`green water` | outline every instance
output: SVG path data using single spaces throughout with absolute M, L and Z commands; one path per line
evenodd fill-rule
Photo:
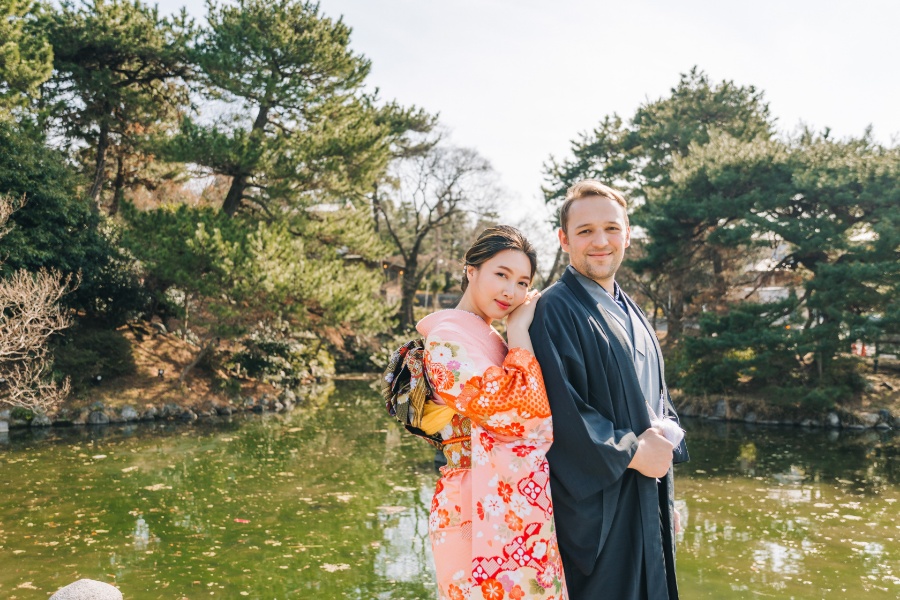
M 266 415 L 202 423 L 55 429 L 38 433 L 12 431 L 8 439 L 0 438 L 0 599 L 46 599 L 53 591 L 82 577 L 117 584 L 127 600 L 220 598 L 415 599 L 434 598 L 427 531 L 428 509 L 435 478 L 429 446 L 401 432 L 382 413 L 378 396 L 363 382 L 339 382 L 327 402 L 282 415 Z M 679 467 L 676 494 L 686 518 L 685 533 L 679 543 L 679 579 L 684 598 L 847 598 L 865 591 L 867 599 L 900 597 L 900 438 L 888 434 L 828 435 L 794 429 L 755 429 L 688 423 L 693 462 Z

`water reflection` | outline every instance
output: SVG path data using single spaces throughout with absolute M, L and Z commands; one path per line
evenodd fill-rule
M 254 415 L 190 424 L 172 423 L 45 430 L 40 440 L 29 430 L 11 432 L 0 459 L 0 597 L 36 600 L 83 576 L 116 583 L 130 600 L 213 597 L 417 600 L 435 597 L 428 535 L 428 510 L 434 487 L 433 452 L 428 445 L 405 434 L 384 416 L 378 396 L 364 384 L 340 384 L 334 397 L 287 415 Z M 679 581 L 684 598 L 782 597 L 787 598 L 841 598 L 864 591 L 872 599 L 900 596 L 900 537 L 896 503 L 900 496 L 897 437 L 887 432 L 855 434 L 687 422 L 693 461 L 676 468 L 676 498 L 684 530 L 678 537 Z
M 767 429 L 689 422 L 687 428 L 692 444 L 692 462 L 677 469 L 676 493 L 690 515 L 679 553 L 679 581 L 686 597 L 713 598 L 733 596 L 737 592 L 749 592 L 755 595 L 800 598 L 845 598 L 848 590 L 865 591 L 869 597 L 896 598 L 900 593 L 900 541 L 894 506 L 900 494 L 897 477 L 889 459 L 897 456 L 898 438 L 891 433 L 833 434 L 786 428 Z

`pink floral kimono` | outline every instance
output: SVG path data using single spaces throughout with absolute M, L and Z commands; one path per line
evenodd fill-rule
M 442 470 L 431 506 L 430 531 L 441 600 L 483 599 L 488 600 L 565 600 L 567 595 L 556 538 L 549 484 L 549 469 L 545 455 L 553 441 L 550 410 L 540 370 L 534 355 L 521 348 L 508 349 L 500 334 L 476 315 L 460 310 L 443 310 L 430 315 L 419 322 L 417 329 L 425 338 L 425 370 L 438 398 L 426 404 L 426 419 L 440 433 L 448 463 Z

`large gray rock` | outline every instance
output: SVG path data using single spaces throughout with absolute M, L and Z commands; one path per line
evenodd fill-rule
M 868 428 L 871 428 L 878 424 L 880 417 L 878 413 L 866 412 L 862 412 L 857 415 L 862 425 Z
M 111 421 L 106 413 L 101 410 L 93 410 L 88 416 L 87 423 L 93 425 L 100 425 L 107 424 Z
M 712 418 L 717 419 L 723 419 L 727 417 L 728 413 L 728 405 L 726 399 L 721 399 L 716 403 L 712 417 Z
M 62 588 L 50 597 L 50 600 L 123 600 L 123 595 L 118 589 L 111 585 L 101 582 L 88 579 L 83 579 Z
M 9 425 L 7 421 L 5 420 L 0 420 L 0 433 L 7 433 L 9 430 Z
M 841 420 L 838 414 L 834 412 L 830 412 L 826 415 L 825 422 L 825 426 L 829 428 L 841 428 Z
M 131 422 L 139 420 L 139 415 L 136 409 L 129 405 L 127 405 L 122 408 L 121 413 L 121 417 L 123 421 L 127 422 Z
M 49 416 L 43 413 L 35 413 L 33 418 L 31 422 L 31 427 L 48 427 L 52 425 L 52 422 Z

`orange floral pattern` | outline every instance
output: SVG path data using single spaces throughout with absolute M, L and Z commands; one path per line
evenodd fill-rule
M 442 402 L 459 413 L 441 432 L 449 465 L 443 468 L 432 504 L 430 532 L 441 600 L 564 600 L 568 598 L 557 545 L 549 485 L 549 468 L 545 456 L 552 442 L 552 420 L 540 370 L 532 354 L 518 347 L 508 351 L 501 337 L 480 319 L 459 316 L 462 311 L 440 311 L 422 321 L 418 330 L 425 336 L 425 373 Z M 477 339 L 480 343 L 466 344 L 470 339 Z

